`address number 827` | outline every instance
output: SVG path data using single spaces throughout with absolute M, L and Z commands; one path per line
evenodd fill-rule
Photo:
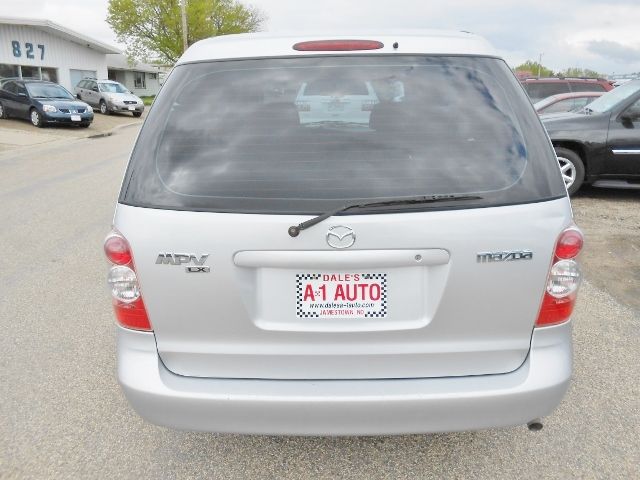
M 14 57 L 18 58 L 22 57 L 22 46 L 20 42 L 16 40 L 11 41 L 12 49 Z M 26 54 L 26 58 L 31 59 L 35 59 L 34 50 L 34 44 L 29 42 L 24 42 L 24 53 Z M 45 48 L 45 44 L 38 44 L 37 48 L 40 52 L 40 60 L 44 59 Z

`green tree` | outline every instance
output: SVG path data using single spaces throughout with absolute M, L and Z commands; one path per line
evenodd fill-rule
M 514 68 L 515 73 L 522 72 L 528 72 L 531 76 L 550 77 L 554 76 L 554 72 L 550 69 L 532 60 L 529 60 Z
M 182 30 L 180 0 L 109 0 L 107 22 L 115 32 L 118 40 L 127 46 L 127 54 L 132 58 L 148 60 L 153 59 L 170 64 L 175 63 L 183 51 Z M 201 39 L 221 35 L 258 31 L 266 18 L 260 10 L 246 6 L 236 0 L 181 0 L 186 2 L 187 30 L 187 43 L 190 45 Z
M 589 69 L 584 69 L 575 67 L 571 67 L 559 72 L 558 76 L 569 77 L 582 77 L 601 78 L 604 76 L 596 71 Z

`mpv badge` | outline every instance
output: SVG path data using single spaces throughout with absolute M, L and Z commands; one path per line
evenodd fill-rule
M 184 268 L 187 273 L 210 273 L 210 267 L 204 265 L 209 255 L 210 254 L 204 254 L 199 257 L 193 254 L 164 253 L 160 253 L 155 263 L 159 265 L 187 265 L 191 264 L 196 266 L 188 266 Z
M 332 226 L 329 230 L 326 235 L 326 240 L 329 246 L 338 249 L 343 249 L 351 247 L 355 243 L 356 237 L 354 231 L 350 227 L 342 226 Z

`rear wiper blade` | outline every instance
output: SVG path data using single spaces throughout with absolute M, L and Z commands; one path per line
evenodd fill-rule
M 475 195 L 466 195 L 445 194 L 441 195 L 428 195 L 393 199 L 382 201 L 364 202 L 349 204 L 327 212 L 310 219 L 297 225 L 290 226 L 287 233 L 292 237 L 297 237 L 301 231 L 309 228 L 336 214 L 353 209 L 383 206 L 423 204 L 442 202 L 472 200 L 479 200 L 483 198 Z

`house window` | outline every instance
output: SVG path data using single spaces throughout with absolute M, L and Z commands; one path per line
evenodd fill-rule
M 41 74 L 42 80 L 45 80 L 53 82 L 58 83 L 57 70 L 58 69 L 52 68 L 48 68 L 42 67 L 41 70 Z
M 145 89 L 146 88 L 145 77 L 145 73 L 143 72 L 134 72 L 134 87 L 137 88 Z
M 157 74 L 155 73 L 149 73 L 149 77 L 150 79 L 154 79 L 154 81 L 157 77 Z
M 0 65 L 0 78 L 13 77 L 18 77 L 19 75 L 18 65 L 1 64 Z
M 41 75 L 38 67 L 36 66 L 23 66 L 25 65 L 21 66 L 21 74 L 22 78 L 36 79 L 40 80 L 41 79 Z

